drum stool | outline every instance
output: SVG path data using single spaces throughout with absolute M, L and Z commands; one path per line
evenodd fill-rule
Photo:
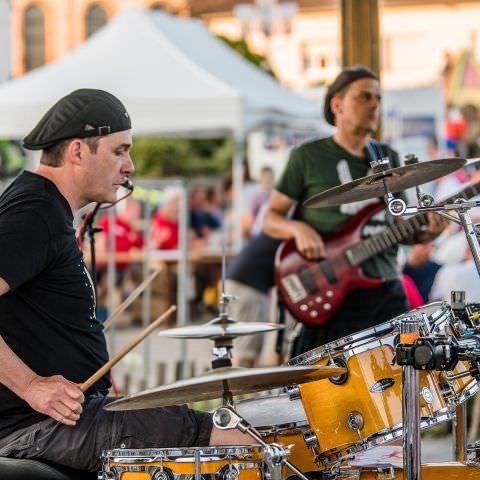
M 35 460 L 0 457 L 0 479 L 3 480 L 97 480 L 97 472 L 87 472 L 76 470 L 48 462 Z

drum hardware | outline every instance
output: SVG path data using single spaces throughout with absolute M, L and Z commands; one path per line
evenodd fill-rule
M 304 440 L 307 447 L 313 449 L 317 447 L 318 447 L 318 440 L 315 434 L 312 430 L 308 429 L 302 432 L 302 435 Z
M 220 429 L 229 429 L 236 428 L 243 433 L 247 433 L 261 445 L 266 449 L 267 466 L 269 467 L 271 480 L 282 480 L 282 470 L 281 466 L 284 465 L 297 475 L 302 480 L 309 480 L 309 478 L 300 471 L 297 467 L 287 460 L 289 450 L 277 444 L 269 444 L 265 442 L 259 432 L 250 424 L 229 407 L 220 407 L 213 413 L 213 422 L 216 427 Z
M 364 427 L 365 423 L 364 418 L 360 412 L 356 411 L 353 411 L 348 414 L 347 419 L 347 425 L 349 429 L 357 433 L 359 437 L 360 440 L 364 440 L 362 436 L 361 431 Z
M 402 356 L 402 342 L 397 346 L 396 353 L 397 363 L 402 366 L 402 413 L 404 422 L 403 433 L 403 457 L 404 475 L 407 480 L 420 480 L 421 476 L 421 471 L 420 467 L 421 463 L 420 422 L 419 377 L 419 371 L 415 369 L 412 364 L 405 363 L 401 364 Z M 419 322 L 413 317 L 406 317 L 402 323 L 400 332 L 401 336 L 400 340 L 414 339 L 419 333 Z M 412 356 L 406 356 L 411 360 Z
M 285 388 L 286 392 L 288 396 L 291 401 L 300 400 L 301 398 L 301 394 L 298 385 L 290 385 Z
M 347 363 L 344 357 L 340 356 L 339 356 L 334 359 L 331 358 L 330 363 L 329 361 L 328 365 L 343 368 L 345 368 L 347 372 L 338 376 L 333 376 L 329 378 L 329 381 L 336 385 L 341 385 L 345 383 L 348 379 L 348 374 L 349 376 L 348 370 Z

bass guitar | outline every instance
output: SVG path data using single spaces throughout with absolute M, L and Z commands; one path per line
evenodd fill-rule
M 325 245 L 326 258 L 319 260 L 309 260 L 297 251 L 294 239 L 287 240 L 280 245 L 276 253 L 275 266 L 276 285 L 280 296 L 286 307 L 297 321 L 310 325 L 320 325 L 326 323 L 338 308 L 347 294 L 354 289 L 375 287 L 383 283 L 382 279 L 365 277 L 360 265 L 368 259 L 394 245 L 402 243 L 424 229 L 428 222 L 426 213 L 418 214 L 386 228 L 380 233 L 375 234 L 365 239 L 361 239 L 361 232 L 370 218 L 385 208 L 384 203 L 374 203 L 366 206 L 348 220 L 339 232 L 329 235 L 321 235 Z M 480 182 L 472 185 L 441 203 L 450 203 L 460 197 L 468 199 L 480 194 Z

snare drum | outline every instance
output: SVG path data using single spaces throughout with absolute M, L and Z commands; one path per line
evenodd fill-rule
M 306 383 L 299 386 L 301 397 L 310 426 L 317 439 L 317 444 L 314 448 L 317 463 L 329 464 L 347 455 L 394 440 L 402 435 L 402 369 L 394 363 L 395 346 L 398 341 L 400 320 L 414 315 L 422 320 L 423 334 L 445 334 L 457 336 L 454 325 L 454 317 L 450 306 L 444 302 L 435 302 L 397 317 L 390 321 L 324 345 L 292 359 L 290 365 L 334 364 L 347 367 L 348 373 L 337 377 Z M 453 379 L 450 374 L 466 373 L 468 366 L 460 361 L 454 372 L 420 372 L 420 410 L 422 428 L 451 419 L 453 415 L 454 407 L 474 394 L 479 388 L 477 381 L 470 376 Z
M 209 447 L 171 448 L 157 449 L 116 449 L 103 452 L 102 457 L 102 469 L 98 476 L 99 480 L 195 480 L 196 474 L 203 480 L 261 480 L 263 476 L 263 468 L 264 450 L 259 446 L 211 446 Z
M 271 434 L 287 432 L 291 433 L 301 428 L 306 426 L 308 422 L 302 402 L 298 399 L 291 399 L 288 394 L 283 393 L 278 395 L 272 395 L 260 397 L 239 401 L 236 406 L 236 412 L 256 428 L 263 434 Z

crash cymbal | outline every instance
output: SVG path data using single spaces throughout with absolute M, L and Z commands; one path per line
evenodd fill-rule
M 115 401 L 106 406 L 106 410 L 133 410 L 187 403 L 191 402 L 221 398 L 226 389 L 234 395 L 250 393 L 272 389 L 289 385 L 302 383 L 340 375 L 347 371 L 343 368 L 324 366 L 281 366 L 279 367 L 256 368 L 250 369 L 226 367 L 207 372 L 203 376 L 178 381 L 134 394 Z
M 448 174 L 465 165 L 466 160 L 461 158 L 448 158 L 436 160 L 425 161 L 418 163 L 389 169 L 364 177 L 355 180 L 313 195 L 302 204 L 307 207 L 322 207 L 335 206 L 385 196 L 385 183 L 390 193 L 396 193 L 415 186 L 423 184 Z
M 231 338 L 259 333 L 263 333 L 283 329 L 284 325 L 262 322 L 239 322 L 219 323 L 216 319 L 206 324 L 174 328 L 165 330 L 158 332 L 158 336 L 167 337 L 191 339 L 202 339 L 206 338 L 210 339 L 225 338 Z

